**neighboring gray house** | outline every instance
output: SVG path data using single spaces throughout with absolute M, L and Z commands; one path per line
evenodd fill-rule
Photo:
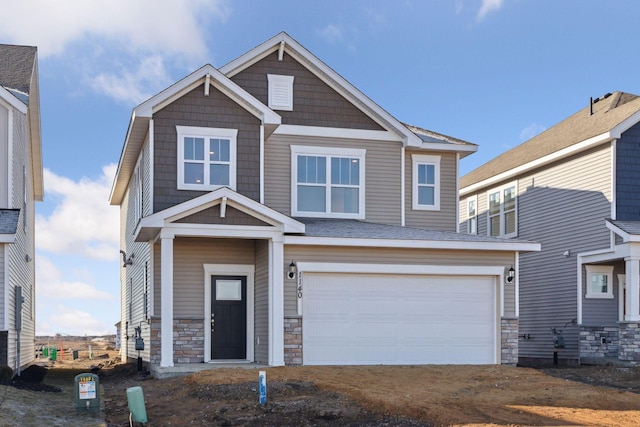
M 196 369 L 204 363 L 257 362 L 270 365 L 305 364 L 515 363 L 517 351 L 516 277 L 504 278 L 509 269 L 516 271 L 519 251 L 539 250 L 539 244 L 456 233 L 458 159 L 476 151 L 476 145 L 399 122 L 284 32 L 279 34 L 219 69 L 207 64 L 134 109 L 111 193 L 111 204 L 121 206 L 122 292 L 122 357 L 142 357 L 157 376 L 177 368 Z
M 564 338 L 565 348 L 558 348 L 559 363 L 568 364 L 617 360 L 631 364 L 640 362 L 639 260 L 640 255 L 640 96 L 616 91 L 589 102 L 586 107 L 537 136 L 495 158 L 460 179 L 460 209 L 461 229 L 476 235 L 531 239 L 542 243 L 542 252 L 520 254 L 519 280 L 520 320 L 519 363 L 524 365 L 548 363 L 554 358 L 553 327 Z
M 20 368 L 30 363 L 35 358 L 35 268 L 33 260 L 35 256 L 34 225 L 35 210 L 34 202 L 43 200 L 43 179 L 38 82 L 37 49 L 33 47 L 0 44 L 0 365 L 8 366 L 19 372 Z

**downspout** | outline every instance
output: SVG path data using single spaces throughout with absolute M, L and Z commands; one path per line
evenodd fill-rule
M 406 154 L 406 150 L 404 145 L 402 145 L 401 150 L 401 193 L 400 191 L 401 197 L 401 226 L 405 226 L 405 219 L 406 211 L 405 213 L 406 207 L 405 209 L 406 203 L 406 187 L 405 176 Z
M 260 126 L 260 160 L 259 158 L 260 165 L 259 170 L 260 178 L 259 176 L 260 182 L 260 194 L 259 196 L 261 204 L 264 204 L 264 186 L 265 188 L 264 181 L 264 151 L 265 147 L 264 136 L 264 122 Z

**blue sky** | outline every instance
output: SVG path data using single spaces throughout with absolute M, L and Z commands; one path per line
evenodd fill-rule
M 119 317 L 119 248 L 118 209 L 108 205 L 108 195 L 133 107 L 206 63 L 222 66 L 281 31 L 286 32 L 399 120 L 479 144 L 479 151 L 461 162 L 463 174 L 587 106 L 590 98 L 618 90 L 640 94 L 640 57 L 638 53 L 640 2 L 633 0 L 599 1 L 569 0 L 341 0 L 337 1 L 273 0 L 102 0 L 24 0 L 5 4 L 0 19 L 0 43 L 33 45 L 38 46 L 45 178 L 45 201 L 37 205 L 37 334 L 112 334 Z

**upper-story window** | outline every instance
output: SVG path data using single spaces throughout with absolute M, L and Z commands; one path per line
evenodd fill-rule
M 217 188 L 226 186 L 235 190 L 236 184 L 236 149 L 237 129 L 191 127 L 185 126 L 176 126 L 178 137 L 178 189 L 195 190 L 213 190 Z
M 353 149 L 299 146 L 291 146 L 292 160 L 292 216 L 351 218 L 364 219 L 365 167 L 365 149 Z
M 275 110 L 292 111 L 293 109 L 293 87 L 294 77 L 292 76 L 278 75 L 267 74 L 268 82 L 268 107 Z
M 593 265 L 586 265 L 586 298 L 613 298 L 613 266 Z
M 488 192 L 488 235 L 498 237 L 515 237 L 517 234 L 517 191 L 516 184 L 512 183 L 502 187 L 492 190 Z
M 474 196 L 467 199 L 467 233 L 472 234 L 477 234 L 477 196 Z
M 412 206 L 414 210 L 440 210 L 440 157 L 437 156 L 412 154 L 413 193 L 412 200 Z

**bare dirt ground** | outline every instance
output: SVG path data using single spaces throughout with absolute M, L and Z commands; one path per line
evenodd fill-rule
M 43 383 L 63 389 L 59 392 L 35 391 L 0 385 L 0 426 L 99 426 L 112 427 L 129 426 L 126 389 L 133 386 L 142 386 L 150 426 L 327 426 L 331 425 L 356 426 L 633 426 L 640 425 L 640 368 L 590 367 L 539 370 L 498 366 L 344 367 L 289 367 L 267 368 L 267 405 L 258 403 L 258 369 L 216 369 L 182 377 L 160 380 L 138 376 L 136 365 L 115 363 L 115 354 L 107 350 L 96 350 L 92 360 L 81 353 L 77 360 L 58 359 L 47 373 Z M 94 416 L 75 413 L 73 394 L 73 378 L 77 373 L 89 371 L 92 367 L 100 376 L 103 406 L 101 413 Z

